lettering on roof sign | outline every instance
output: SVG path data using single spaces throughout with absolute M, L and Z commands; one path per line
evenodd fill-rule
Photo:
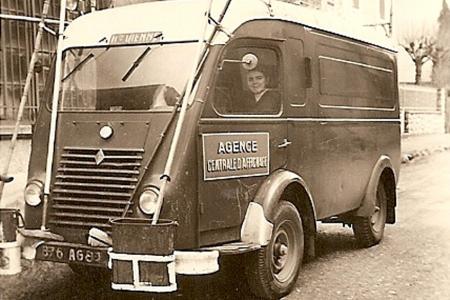
M 110 40 L 110 44 L 144 44 L 151 43 L 160 42 L 163 38 L 162 32 L 141 32 L 139 33 L 132 33 L 114 34 L 112 35 Z
M 253 132 L 251 133 L 210 133 L 202 135 L 203 149 L 203 162 L 204 180 L 212 180 L 256 176 L 269 175 L 269 134 L 266 132 Z

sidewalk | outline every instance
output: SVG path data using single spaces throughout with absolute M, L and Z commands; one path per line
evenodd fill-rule
M 401 147 L 402 157 L 402 163 L 404 163 L 414 159 L 418 157 L 429 155 L 435 152 L 450 150 L 450 134 L 433 134 L 431 135 L 418 135 L 406 136 L 402 137 L 402 143 Z
M 3 207 L 14 207 L 18 202 L 20 208 L 23 208 L 23 192 L 26 182 L 29 154 L 31 147 L 31 141 L 28 139 L 20 139 L 16 147 L 14 156 L 10 166 L 10 175 L 15 177 L 14 181 L 5 185 L 2 198 L 0 204 Z M 441 151 L 450 150 L 450 134 L 438 134 L 434 135 L 424 135 L 406 136 L 402 137 L 402 163 L 406 163 L 417 158 Z M 0 140 L 0 154 L 6 153 L 10 140 Z M 0 167 L 5 163 L 5 156 L 0 155 Z

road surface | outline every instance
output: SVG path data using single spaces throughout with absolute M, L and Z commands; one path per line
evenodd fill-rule
M 399 197 L 397 215 L 397 224 L 387 226 L 384 239 L 381 244 L 368 249 L 358 248 L 351 229 L 335 225 L 321 225 L 317 245 L 318 254 L 316 259 L 304 265 L 294 291 L 284 299 L 450 299 L 450 152 L 442 152 L 402 166 L 398 191 Z M 181 284 L 181 291 L 175 295 L 160 297 L 133 294 L 113 293 L 106 287 L 100 287 L 92 281 L 88 282 L 81 280 L 64 265 L 41 262 L 30 263 L 23 260 L 23 271 L 20 275 L 0 277 L 0 299 L 174 299 L 252 299 L 244 293 L 245 287 L 239 287 L 217 275 L 185 280 Z

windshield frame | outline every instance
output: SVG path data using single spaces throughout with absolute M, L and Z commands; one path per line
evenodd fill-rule
M 175 107 L 179 111 L 181 104 L 189 78 L 188 76 L 186 79 L 186 83 L 180 93 L 180 100 L 175 104 L 171 106 L 145 109 L 127 110 L 91 110 L 63 109 L 61 107 L 62 86 L 59 92 L 58 101 L 58 113 L 83 113 L 108 114 L 113 113 L 113 114 L 136 113 L 161 112 L 171 112 Z M 138 46 L 144 47 L 146 46 L 150 47 L 180 44 L 196 44 L 199 40 L 191 40 L 162 41 L 146 43 L 133 43 L 111 44 L 92 45 L 80 46 L 72 46 L 68 47 L 63 50 L 63 57 L 66 52 L 71 50 L 102 49 L 106 51 L 112 48 L 137 47 Z M 49 111 L 52 111 L 52 97 L 46 102 L 46 106 Z M 192 94 L 189 98 L 188 109 L 193 103 L 195 98 Z M 57 80 L 60 80 L 62 85 L 63 75 Z M 197 89 L 193 89 L 192 93 L 196 93 Z M 53 85 L 56 79 L 53 77 Z M 75 73 L 79 71 L 80 70 L 76 70 Z M 69 75 L 73 76 L 74 74 Z

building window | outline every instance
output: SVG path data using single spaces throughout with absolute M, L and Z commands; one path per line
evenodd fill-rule
M 358 9 L 359 9 L 359 4 L 360 6 L 359 1 L 360 0 L 353 0 L 353 8 Z
M 20 102 L 25 84 L 28 70 L 28 66 L 32 56 L 35 36 L 38 29 L 38 24 L 19 20 L 10 20 L 0 19 L 0 123 L 4 120 L 8 122 L 16 120 Z M 56 38 L 45 31 L 42 33 L 42 45 L 40 50 L 37 55 L 38 59 L 33 78 L 25 107 L 23 118 L 24 123 L 28 122 L 32 123 L 34 122 L 50 66 L 51 58 L 56 46 Z M 27 1 L 0 1 L 0 12 L 3 14 L 13 16 L 19 15 L 39 17 L 42 9 L 44 0 L 29 0 Z M 49 10 L 49 18 L 56 18 L 59 14 L 59 5 L 58 1 L 52 1 Z

